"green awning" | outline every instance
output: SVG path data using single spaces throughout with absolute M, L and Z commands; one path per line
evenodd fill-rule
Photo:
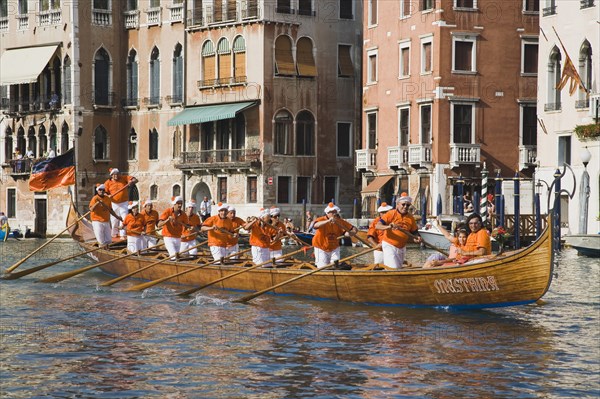
M 212 105 L 190 108 L 185 109 L 167 122 L 167 126 L 173 126 L 202 123 L 219 120 L 234 118 L 236 114 L 245 110 L 257 104 L 256 100 L 251 102 L 247 102 L 227 104 Z

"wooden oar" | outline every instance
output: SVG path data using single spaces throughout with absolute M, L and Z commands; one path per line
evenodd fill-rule
M 139 273 L 168 260 L 171 260 L 172 256 L 168 256 L 167 258 L 160 260 L 149 265 L 145 266 L 133 271 L 126 274 L 100 284 L 102 286 L 110 286 L 129 277 Z M 189 248 L 183 251 L 177 253 L 176 256 L 190 251 L 203 245 L 209 241 L 205 240 L 195 246 Z
M 46 242 L 28 255 L 4 271 L 7 273 L 10 273 L 32 256 L 48 245 L 66 231 L 88 215 L 89 215 L 91 211 L 85 212 L 85 214 L 81 216 L 75 221 L 69 225 L 63 230 L 53 237 L 53 238 Z
M 201 269 L 210 265 L 213 265 L 219 262 L 223 259 L 227 259 L 242 254 L 251 250 L 251 247 L 220 259 L 201 265 L 176 273 L 172 275 L 161 278 L 148 282 L 136 285 L 137 286 L 130 287 L 124 290 L 129 292 L 134 291 L 140 291 L 146 289 L 163 282 L 179 276 L 185 274 Z
M 177 294 L 179 296 L 184 297 L 210 286 L 222 281 L 257 268 L 269 263 L 280 260 L 285 259 L 294 255 L 309 248 L 313 248 L 310 246 L 289 253 L 268 261 L 260 263 L 255 265 L 220 278 L 212 281 L 206 284 L 199 287 L 195 287 Z
M 361 237 L 358 236 L 358 234 L 355 234 L 356 235 L 350 236 L 355 238 L 364 244 L 369 248 L 373 247 L 372 246 L 372 244 L 366 240 Z M 337 219 L 335 218 L 334 217 L 334 222 L 337 226 L 341 228 L 346 232 L 344 226 L 343 226 L 339 224 Z M 357 233 L 358 233 L 358 228 L 352 225 L 351 224 L 352 228 L 353 228 L 357 230 Z
M 47 283 L 54 283 L 59 282 L 90 270 L 103 265 L 135 255 L 137 255 L 141 253 L 158 247 L 165 244 L 157 244 L 157 245 L 131 253 L 105 261 L 97 263 L 72 271 L 49 277 L 39 281 Z
M 293 278 L 267 288 L 233 301 L 237 303 L 244 303 L 265 293 L 273 290 L 308 276 L 323 270 L 325 270 L 337 264 L 366 254 L 373 251 L 378 248 L 370 248 L 361 252 L 347 257 L 335 262 L 329 264 L 311 271 L 297 276 Z

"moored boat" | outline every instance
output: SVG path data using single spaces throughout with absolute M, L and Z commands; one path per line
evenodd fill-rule
M 227 290 L 260 291 L 304 274 L 307 276 L 273 290 L 275 294 L 293 295 L 372 304 L 466 308 L 485 308 L 534 303 L 546 293 L 551 283 L 553 270 L 553 253 L 550 232 L 547 228 L 536 242 L 526 248 L 472 261 L 459 266 L 441 267 L 430 269 L 415 268 L 396 270 L 373 264 L 353 264 L 351 270 L 326 270 L 314 272 L 315 267 L 307 262 L 298 262 L 287 268 L 258 268 L 239 273 L 251 265 L 247 263 L 230 266 L 210 265 L 173 278 L 167 282 L 189 286 L 200 286 L 237 272 L 236 276 L 222 280 L 213 287 Z M 140 273 L 135 277 L 150 280 L 163 278 L 199 266 L 195 263 L 165 261 Z M 101 268 L 106 273 L 121 276 L 139 269 L 155 261 L 156 257 L 136 256 L 104 264 Z M 85 249 L 93 248 L 93 235 L 90 223 L 83 219 L 72 228 L 72 236 Z M 101 262 L 117 258 L 119 254 L 109 250 L 97 250 L 94 257 Z M 78 216 L 73 208 L 69 214 L 68 223 L 75 221 Z
M 570 235 L 564 236 L 565 243 L 578 251 L 578 254 L 589 257 L 600 257 L 600 234 L 579 234 L 577 235 Z

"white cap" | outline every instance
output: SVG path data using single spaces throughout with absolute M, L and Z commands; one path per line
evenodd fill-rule
M 143 203 L 143 206 L 150 205 L 151 205 L 155 202 L 154 201 L 150 199 L 146 199 Z
M 413 202 L 412 197 L 410 197 L 406 192 L 402 192 L 404 193 L 401 193 L 401 197 L 398 199 L 398 203 L 403 202 Z
M 228 205 L 224 203 L 219 203 L 217 207 L 217 209 L 218 211 L 223 210 L 228 210 Z
M 105 190 L 105 186 L 104 184 L 100 184 L 96 187 L 96 191 L 101 190 Z
M 179 202 L 182 202 L 183 204 L 183 200 L 181 196 L 175 196 L 173 197 L 172 197 L 171 201 L 173 205 Z
M 380 207 L 378 208 L 377 212 L 386 212 L 392 209 L 393 208 L 386 203 L 387 202 L 382 202 Z
M 112 176 L 113 174 L 117 174 L 121 172 L 116 168 L 112 168 L 111 170 L 110 168 L 110 175 Z
M 236 210 L 235 207 L 234 207 L 230 205 L 228 207 L 228 211 L 233 212 L 237 211 Z
M 261 218 L 265 217 L 266 216 L 270 216 L 270 211 L 267 209 L 261 209 L 259 216 Z
M 128 205 L 128 209 L 130 210 L 134 208 L 135 207 L 139 207 L 139 203 L 136 201 L 130 201 Z
M 335 211 L 340 212 L 340 208 L 337 206 L 332 202 L 331 201 L 325 209 L 324 212 L 326 214 Z
M 195 208 L 196 206 L 196 202 L 193 200 L 191 200 L 186 203 L 186 208 L 190 207 Z
M 269 210 L 271 216 L 279 215 L 281 213 L 279 208 L 273 207 Z

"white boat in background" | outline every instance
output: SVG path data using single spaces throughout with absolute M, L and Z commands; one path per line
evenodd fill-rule
M 436 219 L 430 219 L 427 224 L 418 230 L 419 234 L 424 242 L 442 250 L 449 251 L 450 243 L 437 226 Z M 453 235 L 456 227 L 463 219 L 460 215 L 440 215 L 439 219 L 443 227 Z
M 567 245 L 577 250 L 579 254 L 584 256 L 591 257 L 600 257 L 600 234 L 581 234 L 577 235 L 568 235 L 563 237 Z

